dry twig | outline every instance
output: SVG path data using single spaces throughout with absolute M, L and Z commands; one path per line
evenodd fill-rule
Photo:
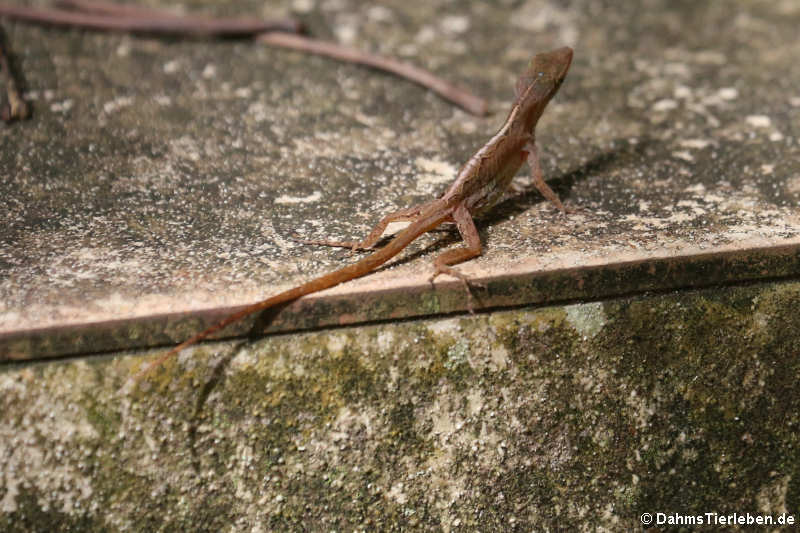
M 63 9 L 15 7 L 0 4 L 0 16 L 44 24 L 61 25 L 108 31 L 122 31 L 199 36 L 256 36 L 257 40 L 269 45 L 293 49 L 367 66 L 394 74 L 430 89 L 446 99 L 476 115 L 485 115 L 488 108 L 485 100 L 420 68 L 393 58 L 371 54 L 337 44 L 295 34 L 302 30 L 301 23 L 292 19 L 265 21 L 249 18 L 215 18 L 191 15 L 181 15 L 151 8 L 110 3 L 99 0 L 58 0 L 57 4 Z
M 216 18 L 159 14 L 154 11 L 146 15 L 140 10 L 138 15 L 127 14 L 123 16 L 108 13 L 72 11 L 62 9 L 36 8 L 4 5 L 0 5 L 0 15 L 8 18 L 49 25 L 77 27 L 105 31 L 124 31 L 140 33 L 197 36 L 248 36 L 262 32 L 275 31 L 298 32 L 301 28 L 300 23 L 292 19 L 265 20 L 250 18 Z
M 453 103 L 476 115 L 484 115 L 487 111 L 487 104 L 485 100 L 461 88 L 434 75 L 428 71 L 390 57 L 381 56 L 342 46 L 337 44 L 303 36 L 277 33 L 263 33 L 257 36 L 257 40 L 266 44 L 299 50 L 348 62 L 365 65 L 370 67 L 389 72 L 414 82 L 432 90 Z
M 22 120 L 27 118 L 30 114 L 30 109 L 28 105 L 21 96 L 18 84 L 6 52 L 5 37 L 3 30 L 0 27 L 0 69 L 5 80 L 8 99 L 8 103 L 0 108 L 0 119 L 6 122 L 10 122 L 17 119 Z

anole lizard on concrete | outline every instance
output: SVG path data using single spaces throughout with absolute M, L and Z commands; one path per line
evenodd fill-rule
M 419 236 L 447 222 L 455 224 L 465 245 L 445 252 L 435 258 L 431 281 L 441 274 L 451 275 L 467 283 L 467 278 L 451 266 L 481 255 L 481 242 L 472 217 L 489 209 L 502 198 L 512 179 L 525 161 L 529 164 L 533 183 L 542 194 L 563 212 L 567 211 L 557 196 L 544 181 L 535 144 L 535 127 L 546 106 L 562 84 L 571 63 L 573 52 L 571 48 L 565 47 L 536 55 L 516 85 L 516 98 L 509 114 L 499 131 L 465 163 L 453 183 L 440 197 L 432 201 L 386 215 L 362 242 L 337 242 L 321 241 L 314 244 L 350 247 L 354 250 L 369 249 L 379 241 L 388 224 L 395 221 L 411 221 L 410 225 L 398 233 L 389 243 L 355 263 L 319 277 L 244 308 L 171 349 L 149 365 L 137 375 L 137 379 L 185 349 L 248 315 L 282 304 L 368 274 L 395 256 Z

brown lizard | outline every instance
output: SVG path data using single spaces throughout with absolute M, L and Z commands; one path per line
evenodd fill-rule
M 482 251 L 479 235 L 472 217 L 489 209 L 500 200 L 508 188 L 512 179 L 525 161 L 529 164 L 533 183 L 542 194 L 563 212 L 567 211 L 557 196 L 544 181 L 535 144 L 535 127 L 546 106 L 563 82 L 571 63 L 573 52 L 571 48 L 565 47 L 548 52 L 537 54 L 516 84 L 516 99 L 506 120 L 498 132 L 466 162 L 453 183 L 440 197 L 432 201 L 389 214 L 380 221 L 362 242 L 311 241 L 316 244 L 348 247 L 357 250 L 369 249 L 379 241 L 389 223 L 397 221 L 412 222 L 384 246 L 355 263 L 319 277 L 244 308 L 171 349 L 149 365 L 137 375 L 136 380 L 186 348 L 251 314 L 333 287 L 347 281 L 366 275 L 395 256 L 418 237 L 446 222 L 454 223 L 466 246 L 445 251 L 435 258 L 431 281 L 441 274 L 451 275 L 467 283 L 467 278 L 451 266 L 481 255 Z

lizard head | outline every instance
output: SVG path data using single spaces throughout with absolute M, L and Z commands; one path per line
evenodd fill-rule
M 525 123 L 528 131 L 532 130 L 550 99 L 558 90 L 567 75 L 573 56 L 573 50 L 568 47 L 562 47 L 551 51 L 535 55 L 526 71 L 518 80 L 516 85 L 517 101 L 521 112 L 525 118 Z

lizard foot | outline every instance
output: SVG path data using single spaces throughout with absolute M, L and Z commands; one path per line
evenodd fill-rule
M 563 208 L 560 212 L 564 215 L 568 215 L 577 213 L 582 212 L 588 212 L 589 209 L 581 205 L 577 204 L 575 205 L 563 205 L 562 204 Z
M 474 316 L 475 312 L 473 302 L 473 296 L 470 285 L 484 289 L 488 288 L 485 283 L 472 280 L 457 270 L 446 266 L 441 266 L 437 266 L 435 272 L 430 276 L 429 281 L 432 285 L 438 275 L 445 274 L 457 278 L 462 284 L 466 292 L 467 298 L 467 308 L 470 314 Z
M 366 250 L 366 248 L 362 247 L 360 242 L 350 241 L 339 241 L 317 240 L 300 239 L 298 235 L 291 235 L 290 240 L 299 243 L 309 245 L 337 247 L 349 248 L 352 252 Z

